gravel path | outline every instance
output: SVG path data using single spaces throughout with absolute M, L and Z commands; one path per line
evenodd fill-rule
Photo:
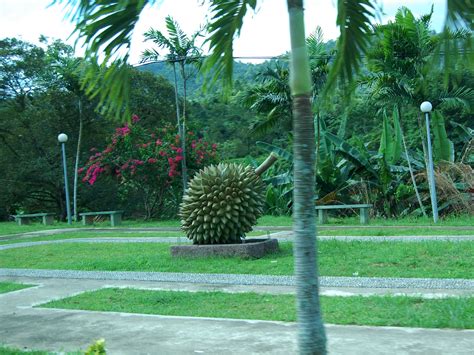
M 127 280 L 194 283 L 207 284 L 250 285 L 272 285 L 295 286 L 295 277 L 289 276 L 234 274 L 211 274 L 189 273 L 145 272 L 113 271 L 87 271 L 65 270 L 21 269 L 0 269 L 0 276 L 13 277 L 11 276 L 72 279 L 117 280 Z M 320 277 L 320 287 L 346 287 L 369 288 L 388 288 L 392 289 L 407 288 L 430 289 L 453 289 L 474 290 L 474 280 L 466 279 L 440 279 L 418 278 L 389 278 L 367 277 Z

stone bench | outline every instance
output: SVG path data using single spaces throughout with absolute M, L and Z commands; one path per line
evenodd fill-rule
M 327 205 L 315 206 L 315 208 L 318 212 L 318 223 L 323 224 L 327 223 L 327 210 L 350 209 L 360 209 L 360 224 L 369 224 L 369 209 L 374 206 L 371 204 L 353 204 L 351 205 Z
M 37 213 L 33 214 L 28 214 L 14 215 L 15 220 L 18 222 L 18 225 L 23 225 L 30 224 L 31 220 L 34 219 L 38 218 L 42 218 L 42 223 L 45 225 L 49 225 L 53 224 L 54 220 L 54 213 Z
M 82 217 L 82 224 L 84 225 L 88 225 L 93 224 L 95 216 L 99 216 L 106 215 L 110 216 L 111 226 L 114 227 L 120 224 L 121 224 L 122 217 L 123 211 L 102 211 L 98 212 L 87 212 L 78 214 Z

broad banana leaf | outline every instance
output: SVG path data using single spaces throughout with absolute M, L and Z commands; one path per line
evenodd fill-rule
M 385 111 L 383 117 L 383 123 L 381 139 L 380 143 L 379 152 L 384 158 L 388 164 L 393 165 L 397 163 L 400 159 L 402 151 L 402 135 L 400 123 L 398 115 L 398 111 L 394 107 L 393 116 L 393 126 L 389 124 L 387 115 L 386 115 Z
M 439 111 L 433 111 L 431 123 L 433 135 L 433 150 L 434 160 L 437 161 L 443 160 L 447 161 L 454 162 L 454 144 L 448 139 L 446 131 L 444 118 Z
M 359 150 L 335 135 L 325 131 L 325 135 L 335 146 L 336 150 L 340 152 L 344 157 L 350 161 L 355 165 L 364 169 L 372 174 L 373 176 L 378 177 L 378 173 L 373 169 L 369 161 Z
M 293 161 L 293 155 L 289 152 L 281 148 L 265 142 L 259 141 L 255 144 L 259 147 L 267 151 L 267 152 L 274 153 L 279 157 L 283 159 L 292 163 Z

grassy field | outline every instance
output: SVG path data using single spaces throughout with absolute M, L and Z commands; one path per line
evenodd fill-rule
M 188 240 L 187 239 L 183 232 L 177 231 L 160 231 L 134 232 L 112 231 L 103 232 L 85 231 L 76 231 L 72 232 L 68 232 L 50 235 L 25 238 L 24 237 L 20 238 L 13 236 L 9 239 L 0 241 L 0 245 L 9 244 L 28 242 L 40 241 L 61 240 L 74 239 L 97 238 L 150 238 L 154 237 L 159 238 L 180 237 L 184 240 Z M 248 237 L 257 236 L 267 236 L 267 231 L 254 231 L 247 234 Z
M 450 217 L 441 220 L 435 225 L 431 218 L 411 218 L 387 219 L 375 218 L 370 221 L 370 226 L 394 226 L 392 227 L 403 226 L 421 227 L 425 226 L 448 227 L 470 227 L 474 226 L 474 216 L 466 215 Z M 52 225 L 46 226 L 39 223 L 35 223 L 30 225 L 19 226 L 14 222 L 0 222 L 0 235 L 5 235 L 52 229 L 93 227 L 102 228 L 110 228 L 110 224 L 107 220 L 90 226 L 84 226 L 78 222 L 68 225 L 67 223 L 57 222 Z M 131 220 L 124 220 L 120 227 L 139 228 L 174 227 L 179 227 L 181 223 L 177 220 L 153 221 Z M 291 226 L 292 222 L 291 217 L 287 216 L 262 216 L 258 221 L 258 226 Z M 358 217 L 349 217 L 345 218 L 330 218 L 328 224 L 324 225 L 324 228 L 334 226 L 355 226 L 360 227 L 360 225 Z
M 112 288 L 108 288 L 81 294 L 68 298 L 50 302 L 39 307 L 151 314 L 203 317 L 248 319 L 285 321 L 296 322 L 295 300 L 293 295 L 273 295 L 250 293 L 233 294 L 218 292 L 198 292 L 158 291 Z M 474 328 L 474 298 L 427 299 L 397 296 L 345 297 L 323 297 L 321 301 L 324 322 L 335 324 L 354 324 L 359 325 L 470 329 Z
M 183 258 L 171 258 L 168 244 L 148 243 L 130 243 L 122 244 L 102 243 L 54 244 L 20 248 L 0 251 L 0 268 L 27 268 L 50 269 L 143 271 L 178 272 L 254 274 L 287 275 L 293 274 L 292 243 L 281 243 L 279 252 L 256 260 L 248 260 L 237 258 L 205 258 L 201 259 Z M 321 275 L 328 276 L 416 277 L 447 278 L 474 278 L 474 242 L 439 242 L 432 241 L 411 243 L 395 242 L 362 242 L 358 241 L 346 242 L 332 240 L 319 242 L 319 266 Z
M 3 355 L 25 355 L 23 354 L 32 355 L 53 355 L 54 353 L 49 352 L 45 351 L 31 350 L 22 350 L 15 348 L 0 345 L 0 354 Z
M 370 226 L 449 226 L 474 226 L 474 215 L 467 215 L 452 216 L 440 219 L 437 224 L 434 224 L 432 218 L 428 218 L 420 217 L 416 218 L 412 217 L 405 217 L 397 219 L 371 218 L 370 221 Z M 291 226 L 292 222 L 290 216 L 262 216 L 258 221 L 258 225 L 263 226 L 272 226 L 276 225 L 281 226 Z M 332 218 L 330 213 L 328 223 L 322 226 L 339 225 L 349 225 L 360 226 L 360 221 L 358 216 L 341 218 L 333 217 Z
M 35 286 L 34 285 L 22 284 L 10 282 L 0 282 L 0 294 L 19 290 L 31 287 Z

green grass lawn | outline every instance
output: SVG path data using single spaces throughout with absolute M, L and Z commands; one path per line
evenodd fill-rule
M 171 259 L 168 244 L 148 243 L 132 243 L 122 244 L 103 243 L 59 244 L 41 245 L 0 251 L 0 268 L 70 269 L 74 270 L 149 271 L 172 272 L 217 273 L 288 275 L 293 274 L 292 243 L 281 243 L 279 252 L 254 261 L 237 258 L 204 258 L 200 259 L 186 258 Z M 331 240 L 319 242 L 319 265 L 321 276 L 352 276 L 397 277 L 464 278 L 474 278 L 474 242 L 454 242 L 436 241 L 409 243 L 397 242 L 362 242 L 358 241 L 346 242 Z
M 52 229 L 67 228 L 81 228 L 85 227 L 110 228 L 110 224 L 107 220 L 90 226 L 83 226 L 79 221 L 71 225 L 61 222 L 57 222 L 52 225 L 45 226 L 39 223 L 34 223 L 30 225 L 18 226 L 16 222 L 0 222 L 0 235 L 5 235 Z M 389 219 L 375 218 L 370 221 L 370 226 L 410 226 L 415 227 L 435 225 L 431 219 L 422 217 L 416 218 L 405 217 L 398 219 Z M 165 227 L 180 227 L 180 220 L 149 221 L 134 220 L 124 220 L 119 227 L 140 228 Z M 474 226 L 474 216 L 468 215 L 461 215 L 440 219 L 436 226 L 446 227 L 455 226 L 461 226 L 470 227 Z M 258 226 L 292 226 L 292 221 L 290 216 L 262 216 L 258 221 Z M 332 226 L 349 225 L 360 226 L 358 216 L 353 217 L 339 218 L 329 217 L 329 223 L 323 226 Z
M 34 285 L 25 284 L 21 284 L 12 282 L 0 282 L 0 294 L 19 290 L 31 287 L 34 287 Z
M 47 303 L 40 307 L 151 314 L 184 316 L 289 321 L 296 322 L 295 299 L 293 295 L 274 295 L 250 293 L 233 294 L 218 292 L 201 292 L 157 291 L 115 288 L 106 288 Z M 342 297 L 328 297 L 322 296 L 321 303 L 325 323 L 383 326 L 472 329 L 474 325 L 474 298 L 426 299 L 400 296 Z
M 322 228 L 318 228 L 318 235 L 323 236 L 412 236 L 451 235 L 474 235 L 474 229 L 453 229 L 449 227 L 436 228 L 432 228 L 429 226 L 411 226 L 403 228 L 389 227 L 383 227 L 360 228 L 356 228 L 352 229 L 348 228 L 340 229 Z
M 370 225 L 373 226 L 465 226 L 470 227 L 474 226 L 474 215 L 463 214 L 465 215 L 451 216 L 445 218 L 441 218 L 436 224 L 433 223 L 433 219 L 428 217 L 406 217 L 395 219 L 374 218 L 370 219 Z M 261 217 L 258 221 L 258 225 L 263 226 L 291 226 L 292 224 L 291 216 L 270 216 L 266 215 Z M 334 217 L 330 211 L 329 215 L 328 224 L 324 224 L 323 226 L 339 225 L 351 225 L 360 226 L 360 220 L 357 214 L 352 217 Z
M 31 350 L 22 350 L 15 348 L 0 345 L 0 354 L 3 355 L 22 355 L 26 354 L 31 355 L 51 355 L 55 353 L 53 353 L 45 351 Z
M 159 238 L 180 237 L 184 240 L 188 240 L 187 239 L 184 233 L 179 231 L 157 231 L 137 232 L 109 231 L 105 232 L 85 231 L 75 231 L 73 232 L 63 233 L 50 235 L 25 238 L 19 238 L 16 236 L 12 236 L 11 239 L 0 241 L 0 245 L 28 242 L 42 241 L 59 240 L 73 239 L 96 238 L 150 238 L 154 237 Z M 267 231 L 254 231 L 247 234 L 248 237 L 257 236 L 267 236 Z

